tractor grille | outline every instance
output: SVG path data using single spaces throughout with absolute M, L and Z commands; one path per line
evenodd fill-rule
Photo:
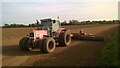
M 34 37 L 34 33 L 32 31 L 29 36 L 32 37 Z

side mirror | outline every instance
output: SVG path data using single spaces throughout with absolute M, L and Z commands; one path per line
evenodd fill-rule
M 53 20 L 53 23 L 56 23 L 56 20 Z

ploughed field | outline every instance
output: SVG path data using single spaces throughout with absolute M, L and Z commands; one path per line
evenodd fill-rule
M 41 53 L 39 49 L 33 50 L 34 51 L 29 51 L 25 52 L 21 51 L 18 45 L 20 39 L 28 34 L 31 30 L 36 29 L 34 28 L 3 28 L 2 31 L 2 65 L 5 66 L 92 66 L 96 65 L 96 63 L 100 56 L 101 51 L 105 45 L 105 42 L 110 38 L 110 34 L 117 30 L 117 24 L 95 24 L 93 25 L 84 25 L 66 26 L 62 26 L 64 27 L 72 31 L 70 32 L 73 33 L 78 33 L 80 29 L 81 29 L 85 30 L 83 31 L 89 34 L 90 33 L 101 36 L 105 37 L 105 41 L 104 42 L 90 41 L 82 41 L 72 40 L 71 45 L 67 47 L 65 47 L 57 46 L 54 52 L 47 54 L 45 54 Z

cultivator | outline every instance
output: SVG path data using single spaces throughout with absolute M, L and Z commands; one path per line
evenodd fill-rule
M 96 36 L 92 34 L 88 34 L 83 32 L 83 30 L 79 30 L 81 31 L 78 33 L 71 33 L 71 38 L 75 40 L 79 40 L 92 41 L 104 41 L 104 37 L 98 36 Z

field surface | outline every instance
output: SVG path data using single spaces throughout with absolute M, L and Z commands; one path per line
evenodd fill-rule
M 109 37 L 111 33 L 118 29 L 115 27 L 119 26 L 115 24 L 106 24 L 102 25 L 95 24 L 97 25 L 87 25 L 69 26 L 63 26 L 66 27 L 68 29 L 70 29 L 72 33 L 77 32 L 75 33 L 79 32 L 80 29 L 83 29 L 84 31 L 84 32 L 102 36 L 105 37 L 105 41 L 104 42 L 90 41 L 80 41 L 72 40 L 71 45 L 67 47 L 62 47 L 60 46 L 56 47 L 55 51 L 49 54 L 45 54 L 41 53 L 39 49 L 37 50 L 25 52 L 21 51 L 18 45 L 20 39 L 28 34 L 33 28 L 3 28 L 2 31 L 2 65 L 5 66 L 92 66 L 96 65 L 96 63 L 100 56 L 101 51 L 105 45 L 105 42 L 111 37 Z

